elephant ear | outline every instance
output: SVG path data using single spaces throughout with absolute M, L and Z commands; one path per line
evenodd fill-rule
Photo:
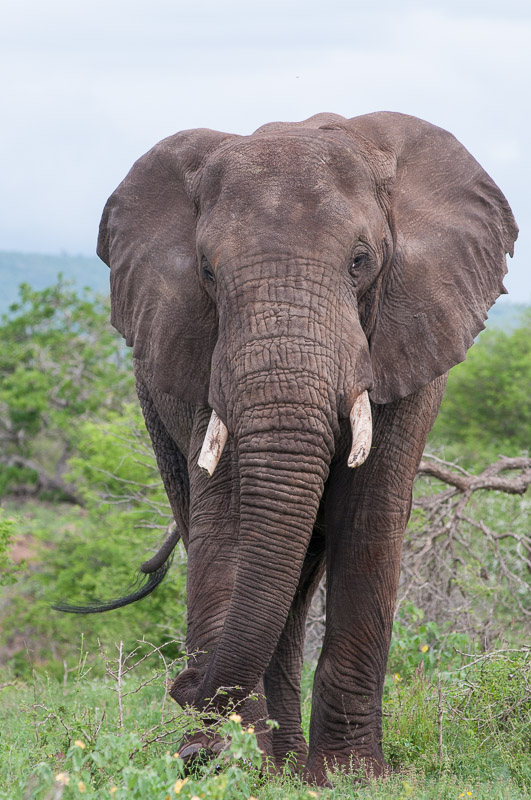
M 197 268 L 195 227 L 196 215 L 190 188 L 202 163 L 230 135 L 204 129 L 181 132 L 163 140 L 138 160 L 107 202 L 100 225 L 97 253 L 110 268 L 111 298 L 111 322 L 133 349 L 133 356 L 147 363 L 156 386 L 163 391 L 190 403 L 207 403 L 210 378 L 210 362 L 217 335 L 217 319 L 214 305 L 201 285 Z
M 463 360 L 474 339 L 482 329 L 489 309 L 499 295 L 506 292 L 502 280 L 506 272 L 506 253 L 512 255 L 518 229 L 507 201 L 494 182 L 462 145 L 447 131 L 410 116 L 388 112 L 381 112 L 351 119 L 343 125 L 358 141 L 362 152 L 373 169 L 383 204 L 388 207 L 393 237 L 393 255 L 383 274 L 370 340 L 375 385 L 370 397 L 377 403 L 385 403 L 407 396 Z

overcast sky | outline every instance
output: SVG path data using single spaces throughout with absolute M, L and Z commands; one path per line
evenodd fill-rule
M 0 249 L 93 254 L 100 215 L 106 199 L 138 157 L 160 139 L 181 129 L 203 127 L 246 134 L 268 120 L 301 120 L 319 111 L 332 111 L 349 117 L 378 110 L 400 111 L 422 117 L 453 132 L 499 184 L 511 204 L 521 230 L 506 285 L 514 302 L 531 301 L 531 204 L 528 196 L 531 173 L 529 156 L 531 104 L 531 4 L 526 0 L 445 0 L 437 3 L 412 0 L 292 0 L 19 0 L 3 2 L 0 13 L 0 97 L 2 112 L 0 165 L 3 182 L 0 204 Z

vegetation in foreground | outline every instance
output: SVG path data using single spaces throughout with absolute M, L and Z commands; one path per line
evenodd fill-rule
M 455 488 L 430 475 L 421 479 L 406 542 L 401 600 L 394 629 L 384 700 L 385 752 L 394 771 L 385 781 L 373 782 L 334 775 L 332 790 L 315 790 L 287 774 L 260 779 L 255 739 L 233 719 L 219 720 L 231 749 L 186 781 L 176 749 L 183 731 L 199 722 L 167 701 L 165 679 L 181 668 L 185 621 L 185 553 L 177 551 L 173 568 L 158 591 L 140 603 L 107 614 L 81 618 L 49 611 L 55 601 L 85 602 L 123 594 L 136 568 L 172 521 L 132 388 L 129 357 L 107 324 L 106 303 L 86 293 L 80 297 L 62 282 L 41 292 L 23 286 L 19 302 L 0 323 L 0 493 L 4 510 L 0 514 L 0 798 L 49 800 L 62 797 L 159 798 L 327 798 L 522 798 L 531 796 L 531 687 L 529 642 L 531 554 L 528 525 L 529 502 L 524 495 Z M 519 329 L 485 332 L 465 363 L 452 371 L 444 404 L 430 442 L 432 452 L 461 462 L 457 469 L 466 484 L 500 453 L 517 460 L 531 441 L 531 421 L 527 396 L 531 373 L 529 318 L 524 317 Z M 310 714 L 312 670 L 308 665 L 304 677 L 305 725 Z
M 164 681 L 179 665 L 165 654 L 165 650 L 143 642 L 130 654 L 119 646 L 111 652 L 102 650 L 99 655 L 105 676 L 93 679 L 86 654 L 82 648 L 75 671 L 65 673 L 63 683 L 35 671 L 31 680 L 7 682 L 2 689 L 2 755 L 0 765 L 0 799 L 24 798 L 145 798 L 165 800 L 169 797 L 217 799 L 226 798 L 333 798 L 485 798 L 526 798 L 531 786 L 531 704 L 530 681 L 531 652 L 523 648 L 463 658 L 461 668 L 441 674 L 422 659 L 414 671 L 390 674 L 384 695 L 384 740 L 387 759 L 394 771 L 387 779 L 378 782 L 331 773 L 332 790 L 314 789 L 303 784 L 286 769 L 282 775 L 260 777 L 260 755 L 252 729 L 243 729 L 237 714 L 215 721 L 226 740 L 228 749 L 215 760 L 198 767 L 194 775 L 187 776 L 177 750 L 182 733 L 201 722 L 200 718 L 180 711 L 167 697 Z M 309 722 L 311 669 L 304 674 L 304 717 L 306 728 Z M 450 663 L 440 662 L 439 666 L 454 666 L 455 653 L 449 651 Z

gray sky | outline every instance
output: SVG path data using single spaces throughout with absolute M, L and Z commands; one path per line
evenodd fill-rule
M 349 117 L 378 110 L 394 110 L 422 117 L 453 132 L 499 184 L 512 206 L 521 230 L 506 285 L 514 302 L 531 301 L 531 223 L 529 141 L 531 82 L 531 4 L 526 0 L 446 0 L 432 3 L 413 0 L 257 0 L 3 0 L 0 10 L 0 97 L 2 116 L 0 166 L 4 186 L 0 203 L 0 249 L 93 254 L 100 214 L 108 196 L 138 157 L 158 140 L 183 128 L 205 127 L 245 134 L 267 121 L 303 119 L 319 111 L 332 111 Z

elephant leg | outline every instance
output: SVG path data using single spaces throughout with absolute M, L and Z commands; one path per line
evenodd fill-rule
M 269 716 L 278 722 L 279 728 L 273 730 L 273 750 L 276 763 L 280 767 L 289 754 L 293 754 L 298 769 L 303 769 L 307 756 L 307 745 L 303 734 L 301 722 L 301 700 L 300 685 L 305 634 L 305 622 L 312 597 L 324 572 L 325 558 L 324 535 L 321 527 L 316 525 L 305 558 L 298 587 L 284 628 L 273 656 L 265 672 L 264 680 Z
M 197 462 L 212 410 L 204 406 L 196 411 L 190 444 L 188 467 L 190 478 L 190 516 L 188 550 L 187 593 L 187 631 L 186 646 L 189 666 L 173 681 L 169 694 L 181 705 L 195 706 L 196 694 L 220 637 L 233 593 L 238 562 L 239 504 L 239 477 L 232 442 L 228 442 L 213 476 L 209 476 L 197 466 Z M 272 756 L 271 736 L 265 721 L 268 717 L 263 681 L 259 681 L 253 693 L 237 707 L 243 723 L 254 725 L 260 746 L 266 755 Z M 179 747 L 182 757 L 193 756 L 200 750 L 215 751 L 221 744 L 219 737 L 210 731 L 193 733 Z
M 314 683 L 307 777 L 321 785 L 326 785 L 326 768 L 341 767 L 381 775 L 386 768 L 382 748 L 382 695 L 398 585 L 403 534 L 409 517 L 413 482 L 428 432 L 435 417 L 444 389 L 445 379 L 439 379 L 397 403 L 374 407 L 373 451 L 365 464 L 355 470 L 348 470 L 345 453 L 339 453 L 330 475 L 325 513 L 327 560 L 327 597 L 326 632 Z

